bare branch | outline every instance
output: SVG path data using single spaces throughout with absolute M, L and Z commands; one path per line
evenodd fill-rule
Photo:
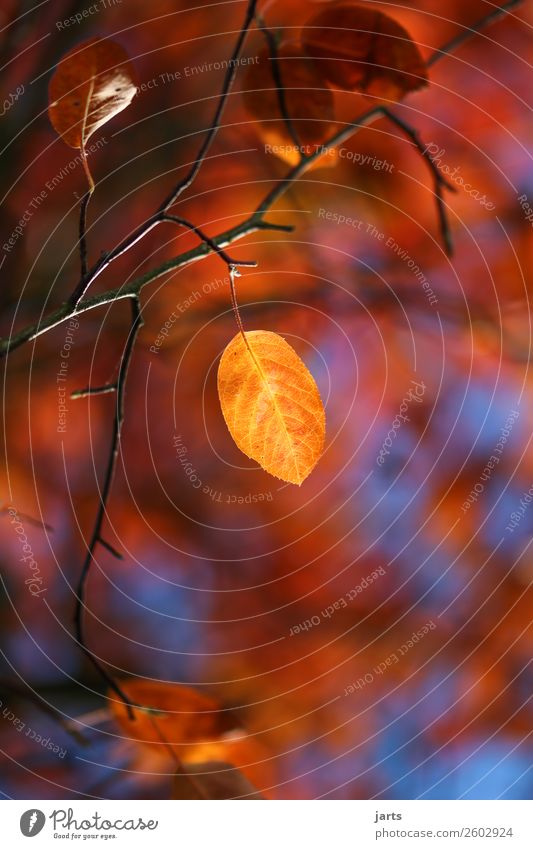
M 417 131 L 397 116 L 390 109 L 383 107 L 383 114 L 402 131 L 412 142 L 428 165 L 433 177 L 435 199 L 441 235 L 446 253 L 450 258 L 453 253 L 453 247 L 450 227 L 443 195 L 443 189 L 445 188 L 452 192 L 456 192 L 456 187 L 444 178 L 435 162 L 420 139 Z
M 121 434 L 124 417 L 124 395 L 127 376 L 136 340 L 143 323 L 138 297 L 131 300 L 131 326 L 121 359 L 117 384 L 117 395 L 111 440 L 104 482 L 100 495 L 100 501 L 94 526 L 81 572 L 76 592 L 75 623 L 76 638 L 81 649 L 108 685 L 125 702 L 130 718 L 134 718 L 131 701 L 87 646 L 84 633 L 85 588 L 97 545 L 102 543 L 102 529 L 105 518 L 119 451 Z M 110 545 L 103 543 L 108 550 Z
M 72 725 L 70 720 L 66 719 L 62 713 L 54 707 L 42 696 L 32 688 L 24 680 L 24 685 L 19 684 L 10 679 L 0 679 L 0 690 L 9 696 L 14 694 L 21 699 L 31 703 L 48 716 L 55 722 L 70 736 L 79 744 L 83 745 L 87 745 L 88 741 L 86 737 L 76 728 Z
M 465 31 L 460 33 L 440 48 L 436 49 L 426 62 L 427 66 L 430 67 L 445 56 L 453 52 L 463 44 L 501 18 L 501 17 L 506 16 L 511 9 L 521 4 L 522 0 L 509 0 L 501 6 L 494 9 L 486 15 L 481 17 L 478 21 L 469 26 L 465 24 Z
M 124 239 L 112 250 L 102 255 L 93 267 L 82 276 L 67 303 L 72 307 L 76 307 L 92 283 L 107 266 L 130 249 L 156 226 L 164 220 L 165 214 L 181 195 L 193 182 L 199 172 L 211 145 L 219 129 L 228 96 L 234 80 L 239 57 L 255 14 L 258 0 L 248 0 L 245 18 L 225 74 L 222 90 L 212 122 L 201 145 L 196 158 L 186 176 L 177 183 L 156 212 L 134 230 L 132 234 Z
M 257 13 L 255 17 L 258 26 L 265 38 L 270 53 L 271 65 L 271 74 L 276 87 L 279 109 L 284 122 L 290 137 L 296 147 L 300 152 L 300 157 L 302 147 L 300 139 L 289 112 L 282 79 L 276 38 L 270 29 L 266 27 L 265 23 L 261 15 Z
M 74 400 L 93 395 L 97 395 L 108 394 L 117 391 L 117 384 L 113 383 L 95 387 L 87 387 L 83 389 L 72 392 L 70 398 Z
M 54 531 L 53 527 L 41 520 L 35 518 L 29 515 L 16 510 L 16 515 L 27 523 L 46 531 L 52 532 Z M 2 505 L 0 508 L 0 515 L 5 515 L 12 509 L 16 509 L 9 505 Z
M 101 295 L 81 300 L 88 285 L 115 259 L 131 248 L 161 221 L 162 211 L 149 218 L 110 252 L 104 253 L 90 271 L 81 288 L 77 288 L 69 300 L 47 316 L 32 325 L 28 326 L 9 338 L 0 340 L 0 358 L 67 320 L 97 307 L 125 298 L 136 298 L 144 286 L 168 272 L 201 259 L 209 254 L 212 249 L 206 243 L 169 260 L 158 267 L 135 279 L 126 286 L 109 290 Z M 290 230 L 289 225 L 266 224 L 263 219 L 265 212 L 283 195 L 287 188 L 305 172 L 310 165 L 322 155 L 318 151 L 307 155 L 282 178 L 277 183 L 258 206 L 254 214 L 242 223 L 212 239 L 221 248 L 257 230 Z M 490 13 L 467 30 L 434 52 L 427 61 L 428 66 L 434 64 L 503 15 L 510 9 L 519 4 L 520 0 L 511 0 L 506 4 Z M 382 108 L 375 107 L 348 124 L 324 143 L 323 147 L 334 147 L 349 139 L 360 127 L 385 114 Z
M 197 156 L 187 175 L 180 181 L 160 207 L 159 212 L 166 212 L 176 201 L 179 197 L 193 182 L 199 172 L 203 162 L 219 129 L 221 120 L 235 76 L 239 57 L 249 30 L 255 16 L 258 0 L 248 0 L 244 21 L 232 54 L 224 79 L 221 93 L 212 123 L 200 148 Z
M 98 542 L 112 554 L 116 559 L 123 560 L 123 555 L 106 540 L 99 536 Z
M 234 267 L 256 267 L 258 263 L 254 260 L 237 260 L 233 259 L 212 239 L 203 232 L 203 230 L 185 219 L 174 215 L 165 214 L 163 221 L 172 222 L 176 223 L 188 229 L 193 232 L 212 250 L 219 255 L 224 262 L 229 268 Z
M 79 241 L 80 263 L 81 268 L 80 279 L 82 279 L 87 275 L 88 269 L 87 244 L 86 241 L 86 227 L 87 209 L 91 196 L 92 192 L 88 191 L 83 197 L 80 203 L 79 232 Z

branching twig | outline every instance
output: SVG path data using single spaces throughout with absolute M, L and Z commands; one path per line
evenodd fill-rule
M 109 454 L 103 487 L 100 496 L 100 501 L 94 526 L 76 591 L 75 624 L 76 637 L 81 649 L 113 691 L 123 700 L 127 707 L 130 718 L 134 718 L 131 701 L 86 645 L 83 624 L 83 614 L 85 607 L 85 592 L 87 580 L 97 544 L 102 542 L 102 528 L 106 514 L 107 505 L 113 480 L 120 444 L 121 433 L 124 417 L 124 398 L 125 384 L 136 339 L 143 322 L 138 297 L 131 300 L 131 326 L 121 359 L 117 384 L 117 395 L 112 434 Z
M 112 554 L 116 559 L 123 560 L 123 555 L 116 549 L 106 540 L 102 537 L 98 537 L 98 542 Z
M 238 328 L 246 345 L 250 350 L 250 346 L 246 338 L 237 299 L 235 283 L 235 277 L 240 275 L 233 266 L 230 270 L 230 293 L 232 306 Z
M 160 207 L 159 212 L 166 212 L 176 201 L 179 197 L 192 183 L 196 177 L 218 131 L 228 96 L 234 80 L 239 57 L 249 30 L 255 16 L 258 0 L 248 0 L 247 7 L 244 20 L 225 74 L 221 93 L 213 121 L 201 146 L 198 154 L 188 173 L 176 186 Z
M 289 112 L 280 68 L 277 42 L 275 36 L 270 29 L 266 27 L 265 23 L 262 17 L 257 12 L 256 21 L 258 26 L 265 38 L 270 53 L 271 69 L 271 73 L 276 87 L 279 109 L 289 135 L 295 146 L 302 156 L 302 144 Z
M 397 116 L 389 108 L 383 107 L 383 114 L 403 132 L 412 142 L 429 167 L 433 177 L 435 198 L 441 235 L 447 256 L 452 256 L 453 248 L 451 232 L 443 196 L 443 189 L 445 188 L 452 192 L 457 192 L 456 187 L 444 178 L 432 157 L 427 151 L 427 147 L 423 145 L 416 130 Z
M 134 718 L 133 703 L 86 645 L 84 633 L 85 588 L 96 548 L 100 543 L 115 555 L 120 556 L 102 537 L 102 530 L 116 465 L 124 416 L 124 389 L 135 342 L 142 323 L 139 295 L 144 286 L 172 270 L 197 261 L 215 251 L 229 267 L 232 297 L 236 305 L 233 278 L 237 265 L 253 265 L 250 261 L 235 261 L 224 251 L 224 247 L 257 230 L 291 231 L 291 225 L 271 223 L 264 220 L 265 214 L 284 193 L 321 155 L 324 147 L 335 147 L 348 139 L 361 127 L 380 117 L 387 117 L 406 133 L 432 168 L 438 202 L 441 231 L 446 245 L 449 250 L 449 234 L 441 193 L 445 182 L 422 146 L 415 131 L 385 107 L 372 108 L 338 131 L 319 149 L 308 155 L 302 154 L 300 160 L 266 195 L 256 209 L 246 220 L 213 238 L 209 237 L 198 227 L 185 219 L 169 215 L 168 210 L 195 179 L 220 126 L 221 120 L 234 77 L 238 59 L 256 12 L 257 0 L 248 0 L 246 14 L 226 74 L 213 120 L 201 145 L 196 159 L 186 175 L 174 188 L 155 213 L 148 218 L 109 252 L 104 252 L 92 267 L 87 269 L 86 225 L 85 220 L 89 194 L 83 198 L 80 210 L 80 241 L 81 278 L 67 302 L 45 317 L 14 335 L 0 341 L 0 358 L 65 321 L 100 306 L 126 298 L 131 300 L 132 318 L 131 327 L 121 360 L 117 384 L 74 392 L 74 398 L 116 390 L 117 395 L 110 451 L 96 519 L 81 572 L 76 594 L 75 626 L 77 640 L 82 650 L 109 686 L 124 703 L 130 717 Z M 162 221 L 173 221 L 195 233 L 202 240 L 200 245 L 175 257 L 121 287 L 90 298 L 84 298 L 88 287 L 111 262 L 128 251 Z M 516 5 L 520 0 L 509 0 L 434 52 L 426 64 L 431 66 Z M 276 51 L 273 60 L 273 75 L 277 86 L 281 113 L 290 132 L 291 121 L 287 111 Z M 296 140 L 298 134 L 290 135 Z
M 87 387 L 83 389 L 72 392 L 70 398 L 74 400 L 93 395 L 109 394 L 117 390 L 117 386 L 116 382 L 111 384 L 107 384 L 95 387 Z
M 70 736 L 79 744 L 86 745 L 88 741 L 84 736 L 77 728 L 73 728 L 70 721 L 64 718 L 63 714 L 49 703 L 46 699 L 33 689 L 24 681 L 24 686 L 18 684 L 12 680 L 0 679 L 0 690 L 9 695 L 15 694 L 20 698 L 33 704 L 55 722 Z
M 41 520 L 35 518 L 29 515 L 16 510 L 16 514 L 19 518 L 32 525 L 41 529 L 49 532 L 53 532 L 53 527 Z M 6 515 L 11 509 L 15 509 L 10 505 L 4 504 L 0 506 L 0 515 Z
M 96 307 L 114 302 L 119 299 L 137 297 L 144 286 L 171 270 L 178 268 L 203 258 L 210 252 L 210 248 L 204 243 L 197 248 L 179 255 L 131 282 L 127 286 L 108 291 L 98 296 L 81 300 L 88 286 L 111 262 L 131 248 L 162 220 L 168 198 L 159 211 L 149 218 L 110 252 L 104 253 L 75 290 L 68 301 L 43 319 L 8 338 L 0 340 L 0 358 L 27 342 L 31 341 L 61 323 Z M 212 239 L 219 247 L 223 247 L 259 229 L 293 229 L 285 225 L 267 224 L 263 219 L 263 215 L 294 181 L 298 179 L 322 153 L 318 150 L 306 156 L 282 178 L 260 203 L 255 213 L 244 222 Z M 459 46 L 506 13 L 511 8 L 519 4 L 520 0 L 510 0 L 491 12 L 465 31 L 434 51 L 427 61 L 428 66 L 435 64 Z M 383 108 L 375 107 L 362 115 L 331 137 L 322 147 L 334 147 L 349 139 L 359 127 L 383 115 Z M 244 25 L 239 37 L 239 50 L 255 13 L 255 3 L 249 2 Z M 202 154 L 204 158 L 217 129 L 222 112 L 219 107 L 208 136 L 210 140 Z M 195 178 L 201 164 L 197 161 L 185 181 L 179 184 L 178 194 L 191 183 L 186 180 Z M 233 76 L 227 75 L 222 97 L 227 97 Z M 239 56 L 236 48 L 233 56 Z M 176 199 L 172 194 L 172 203 Z
M 86 229 L 87 209 L 91 196 L 92 192 L 88 191 L 83 197 L 80 203 L 79 232 L 79 241 L 80 263 L 81 268 L 80 281 L 87 275 L 88 271 L 87 243 L 86 240 Z
M 237 260 L 232 258 L 211 238 L 204 233 L 202 229 L 183 218 L 173 215 L 165 214 L 162 221 L 172 222 L 176 223 L 195 233 L 209 248 L 220 256 L 228 268 L 241 266 L 244 267 L 256 267 L 258 263 L 254 260 Z
M 258 0 L 249 0 L 244 20 L 224 78 L 222 90 L 212 122 L 203 141 L 200 146 L 197 156 L 185 177 L 176 184 L 169 195 L 165 198 L 158 210 L 123 240 L 111 251 L 102 255 L 91 269 L 83 273 L 79 282 L 68 301 L 70 307 L 75 308 L 87 291 L 91 284 L 107 266 L 130 249 L 156 226 L 164 220 L 165 214 L 183 192 L 192 184 L 199 172 L 214 139 L 218 131 L 230 90 L 235 77 L 239 57 L 255 14 Z
M 486 28 L 508 13 L 512 8 L 521 4 L 522 0 L 508 0 L 502 6 L 494 8 L 491 12 L 483 16 L 471 25 L 465 25 L 465 31 L 455 36 L 440 48 L 437 48 L 429 58 L 426 63 L 429 68 L 444 56 L 448 55 L 456 50 L 456 49 Z

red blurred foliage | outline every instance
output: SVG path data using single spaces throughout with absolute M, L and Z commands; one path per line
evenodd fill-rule
M 270 798 L 386 798 L 530 795 L 530 662 L 532 612 L 531 511 L 512 533 L 505 529 L 533 480 L 529 292 L 526 265 L 532 229 L 517 198 L 528 191 L 525 57 L 530 10 L 519 8 L 430 69 L 430 84 L 395 107 L 448 169 L 457 191 L 445 195 L 456 250 L 451 261 L 441 247 L 428 166 L 396 128 L 382 118 L 358 132 L 326 167 L 311 169 L 286 192 L 267 218 L 296 227 L 293 233 L 257 232 L 232 246 L 233 256 L 259 262 L 236 282 L 245 327 L 283 334 L 311 369 L 326 403 L 327 451 L 302 489 L 280 484 L 241 454 L 228 437 L 216 391 L 216 363 L 235 330 L 224 263 L 215 255 L 168 274 L 142 290 L 143 326 L 127 386 L 125 428 L 105 533 L 123 560 L 100 548 L 89 579 L 86 620 L 89 646 L 116 677 L 179 683 L 206 694 L 235 718 L 245 737 L 208 740 L 196 760 L 233 762 Z M 5 463 L 0 494 L 18 510 L 46 588 L 45 603 L 29 594 L 18 539 L 8 513 L 2 516 L 4 681 L 26 682 L 69 719 L 104 710 L 77 723 L 96 756 L 76 760 L 78 742 L 15 691 L 2 700 L 24 721 L 68 749 L 62 760 L 3 720 L 4 792 L 15 798 L 96 796 L 144 798 L 170 796 L 169 758 L 133 741 L 114 720 L 101 682 L 72 639 L 74 589 L 98 504 L 113 412 L 113 395 L 68 401 L 66 432 L 58 432 L 58 369 L 69 333 L 67 391 L 113 381 L 128 329 L 127 305 L 119 301 L 59 326 L 5 359 Z M 193 160 L 216 106 L 224 69 L 242 20 L 244 4 L 221 2 L 207 8 L 184 2 L 131 0 L 61 29 L 56 24 L 77 13 L 77 4 L 60 0 L 19 21 L 15 2 L 3 6 L 6 93 L 26 88 L 4 117 L 2 244 L 29 208 L 31 214 L 12 250 L 4 252 L 2 337 L 66 300 L 78 278 L 77 211 L 85 186 L 83 170 L 48 122 L 46 86 L 59 57 L 86 38 L 105 35 L 123 44 L 138 71 L 140 89 L 131 106 L 100 131 L 104 141 L 89 157 L 97 187 L 90 205 L 88 243 L 93 262 L 154 210 Z M 265 138 L 243 97 L 247 68 L 240 66 L 217 139 L 197 179 L 175 208 L 213 237 L 250 214 L 288 165 L 265 150 Z M 424 57 L 493 7 L 484 1 L 424 0 L 406 6 L 374 3 L 408 30 Z M 94 283 L 93 294 L 118 286 L 198 243 L 195 236 L 164 223 L 113 265 Z M 287 0 L 263 4 L 265 22 L 291 43 L 319 3 Z M 413 401 L 382 467 L 375 462 L 413 380 L 424 383 L 422 402 Z M 482 476 L 512 410 L 519 411 L 497 465 L 468 509 L 462 507 Z M 334 92 L 338 126 L 367 110 L 371 98 L 350 92 Z M 251 32 L 243 55 L 253 58 L 265 48 L 261 32 Z M 175 455 L 177 435 L 187 449 L 188 473 Z M 402 655 L 398 650 L 430 622 L 435 624 Z M 155 342 L 172 313 L 178 316 L 159 347 Z M 49 532 L 23 520 L 23 513 L 50 524 Z M 438 298 L 433 308 L 414 265 Z M 95 762 L 113 765 L 113 781 Z M 46 193 L 37 209 L 29 205 L 40 192 Z

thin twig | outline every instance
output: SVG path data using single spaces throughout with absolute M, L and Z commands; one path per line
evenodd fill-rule
M 128 250 L 148 233 L 161 220 L 157 213 L 141 225 L 110 252 L 104 253 L 90 271 L 81 289 L 76 289 L 70 299 L 48 315 L 6 339 L 0 340 L 0 358 L 67 320 L 100 306 L 112 303 L 123 298 L 135 298 L 145 286 L 168 272 L 204 258 L 211 251 L 205 243 L 192 250 L 171 259 L 130 282 L 127 286 L 109 290 L 97 296 L 81 300 L 86 288 L 109 263 Z M 225 246 L 260 229 L 287 230 L 293 229 L 288 225 L 267 224 L 262 217 L 270 207 L 286 190 L 321 154 L 319 150 L 306 156 L 279 181 L 258 206 L 254 214 L 240 224 L 211 239 L 220 246 Z M 469 29 L 434 51 L 427 61 L 428 66 L 434 64 L 503 15 L 511 8 L 519 4 L 520 0 L 511 0 L 481 19 Z M 332 148 L 349 139 L 360 126 L 383 115 L 382 109 L 375 107 L 362 115 L 332 136 L 323 146 Z
M 234 64 L 229 66 L 221 96 L 223 101 L 217 108 L 214 119 L 199 152 L 198 156 L 186 177 L 175 187 L 159 209 L 110 251 L 104 253 L 87 273 L 79 282 L 68 300 L 65 318 L 75 314 L 76 308 L 91 284 L 109 264 L 132 248 L 163 220 L 162 215 L 177 199 L 182 192 L 191 185 L 198 172 L 210 146 L 218 130 L 225 103 L 233 81 L 235 66 L 247 33 L 254 16 L 256 4 L 250 0 L 242 30 L 232 57 Z M 522 0 L 510 0 L 502 6 L 486 15 L 470 27 L 433 52 L 426 62 L 428 66 L 433 65 L 468 40 L 519 4 Z M 288 185 L 300 176 L 321 153 L 316 152 L 303 157 L 296 173 L 294 168 L 278 184 L 281 190 L 276 196 L 283 193 Z M 358 119 L 350 124 L 348 134 L 343 129 L 322 146 L 333 147 L 350 137 L 362 119 Z M 0 358 L 8 350 L 12 350 L 7 339 L 0 342 Z M 376 118 L 384 112 L 377 108 L 368 113 L 368 117 Z M 23 341 L 35 338 L 31 331 Z
M 176 768 L 177 774 L 181 774 L 190 784 L 200 798 L 207 799 L 208 797 L 196 780 L 195 776 L 191 775 L 187 772 L 184 764 L 177 754 L 173 747 L 158 724 L 152 711 L 148 709 L 143 712 L 145 712 L 155 731 L 161 743 L 168 753 Z
M 117 391 L 117 386 L 116 382 L 111 384 L 107 384 L 95 387 L 88 387 L 72 392 L 70 396 L 71 399 L 78 399 L 94 395 L 108 394 Z
M 282 79 L 279 61 L 279 55 L 276 37 L 266 25 L 261 15 L 257 12 L 256 18 L 257 25 L 261 31 L 266 41 L 270 54 L 270 59 L 271 63 L 270 68 L 272 77 L 276 87 L 279 109 L 289 135 L 298 151 L 302 156 L 302 146 L 300 138 L 289 112 L 285 90 Z
M 76 638 L 81 649 L 113 691 L 124 701 L 131 719 L 135 719 L 131 701 L 87 646 L 85 639 L 83 615 L 85 608 L 85 593 L 87 581 L 97 545 L 102 542 L 102 528 L 106 514 L 108 501 L 114 476 L 120 445 L 121 432 L 124 419 L 124 396 L 126 380 L 136 339 L 143 322 L 138 297 L 131 300 L 131 326 L 121 359 L 117 384 L 117 396 L 109 454 L 103 487 L 100 496 L 100 501 L 94 526 L 81 572 L 76 592 L 75 621 Z
M 27 514 L 20 512 L 10 505 L 3 504 L 5 505 L 0 506 L 0 515 L 6 515 L 10 510 L 14 510 L 19 518 L 23 520 L 27 523 L 46 531 L 53 532 L 55 528 L 43 521 L 35 518 Z
M 443 195 L 443 189 L 445 188 L 452 192 L 457 192 L 456 187 L 443 177 L 432 156 L 428 153 L 427 148 L 422 142 L 416 130 L 400 118 L 388 108 L 383 107 L 383 114 L 409 138 L 428 165 L 433 177 L 435 199 L 441 236 L 447 256 L 451 257 L 453 253 L 453 246 L 450 227 Z
M 124 559 L 122 554 L 115 548 L 105 539 L 103 537 L 99 537 L 98 542 L 112 554 L 116 559 L 120 560 Z
M 193 232 L 214 252 L 219 255 L 228 268 L 241 266 L 244 267 L 257 267 L 257 261 L 253 260 L 237 260 L 232 258 L 218 245 L 216 241 L 205 234 L 202 229 L 183 218 L 173 215 L 165 214 L 162 221 L 172 222 L 176 223 L 188 229 Z
M 87 745 L 88 741 L 78 729 L 72 727 L 70 720 L 65 719 L 63 714 L 49 703 L 46 699 L 24 682 L 24 686 L 18 684 L 12 680 L 0 679 L 0 690 L 9 695 L 14 694 L 20 698 L 31 703 L 48 716 L 55 722 L 70 736 L 79 744 L 83 745 Z
M 196 157 L 186 176 L 177 183 L 155 213 L 149 217 L 111 251 L 103 254 L 91 269 L 82 274 L 81 278 L 68 300 L 69 307 L 75 308 L 94 280 L 116 259 L 124 254 L 161 222 L 165 220 L 165 214 L 185 190 L 190 187 L 198 174 L 219 129 L 226 104 L 236 73 L 239 57 L 255 14 L 258 0 L 249 0 L 244 20 L 225 74 L 223 85 L 213 119 Z
M 175 187 L 160 207 L 160 212 L 166 212 L 176 201 L 186 188 L 190 186 L 196 177 L 218 131 L 226 104 L 236 73 L 239 57 L 249 30 L 255 16 L 258 0 L 248 0 L 247 7 L 244 20 L 225 74 L 221 93 L 213 120 L 204 140 L 201 145 L 197 156 L 188 173 Z
M 256 12 L 257 0 L 249 0 L 244 22 L 230 61 L 215 114 L 195 161 L 186 176 L 177 184 L 158 210 L 111 251 L 103 253 L 91 269 L 87 271 L 87 253 L 85 237 L 85 218 L 88 199 L 83 198 L 80 213 L 80 238 L 81 278 L 68 301 L 43 319 L 7 339 L 0 340 L 0 357 L 41 335 L 64 321 L 101 305 L 127 298 L 131 299 L 132 323 L 121 361 L 116 389 L 117 398 L 109 456 L 96 519 L 77 587 L 75 617 L 76 636 L 81 649 L 108 685 L 124 703 L 130 717 L 134 719 L 133 704 L 113 678 L 86 645 L 84 631 L 85 589 L 96 548 L 99 543 L 115 553 L 111 546 L 103 540 L 101 533 L 116 466 L 124 417 L 124 388 L 135 342 L 142 323 L 139 295 L 143 287 L 167 272 L 201 259 L 213 251 L 219 254 L 230 269 L 232 300 L 240 328 L 243 333 L 235 293 L 234 280 L 236 264 L 222 248 L 256 230 L 291 230 L 291 226 L 265 223 L 264 214 L 322 153 L 321 149 L 304 156 L 268 193 L 252 215 L 238 225 L 213 238 L 208 237 L 197 227 L 184 219 L 168 215 L 168 210 L 195 179 L 218 130 L 234 77 L 238 58 Z M 89 285 L 112 261 L 126 252 L 158 224 L 166 220 L 173 220 L 196 233 L 202 240 L 201 244 L 139 277 L 126 286 L 83 300 Z M 332 136 L 322 147 L 334 147 L 351 137 L 361 126 L 380 116 L 390 117 L 408 135 L 420 151 L 420 143 L 415 131 L 383 107 L 376 107 L 363 114 Z M 517 4 L 520 0 L 511 0 L 500 8 L 494 10 L 468 29 L 434 52 L 426 64 L 432 65 Z M 437 181 L 436 186 L 440 189 L 444 183 Z M 433 169 L 435 164 L 425 157 Z M 279 80 L 279 90 L 284 88 Z
M 523 0 L 509 0 L 506 3 L 483 16 L 470 26 L 464 25 L 466 30 L 455 36 L 440 48 L 435 49 L 433 53 L 426 62 L 429 68 L 443 57 L 455 51 L 456 49 L 486 28 L 508 13 L 512 8 L 521 4 Z
M 79 245 L 81 274 L 81 280 L 87 275 L 88 269 L 88 261 L 86 235 L 87 208 L 91 197 L 91 191 L 88 191 L 83 197 L 80 203 L 79 232 Z

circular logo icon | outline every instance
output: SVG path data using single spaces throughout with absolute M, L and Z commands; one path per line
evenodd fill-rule
M 44 826 L 46 821 L 45 813 L 37 809 L 30 809 L 23 813 L 20 819 L 20 829 L 23 835 L 27 837 L 32 837 L 40 833 Z

